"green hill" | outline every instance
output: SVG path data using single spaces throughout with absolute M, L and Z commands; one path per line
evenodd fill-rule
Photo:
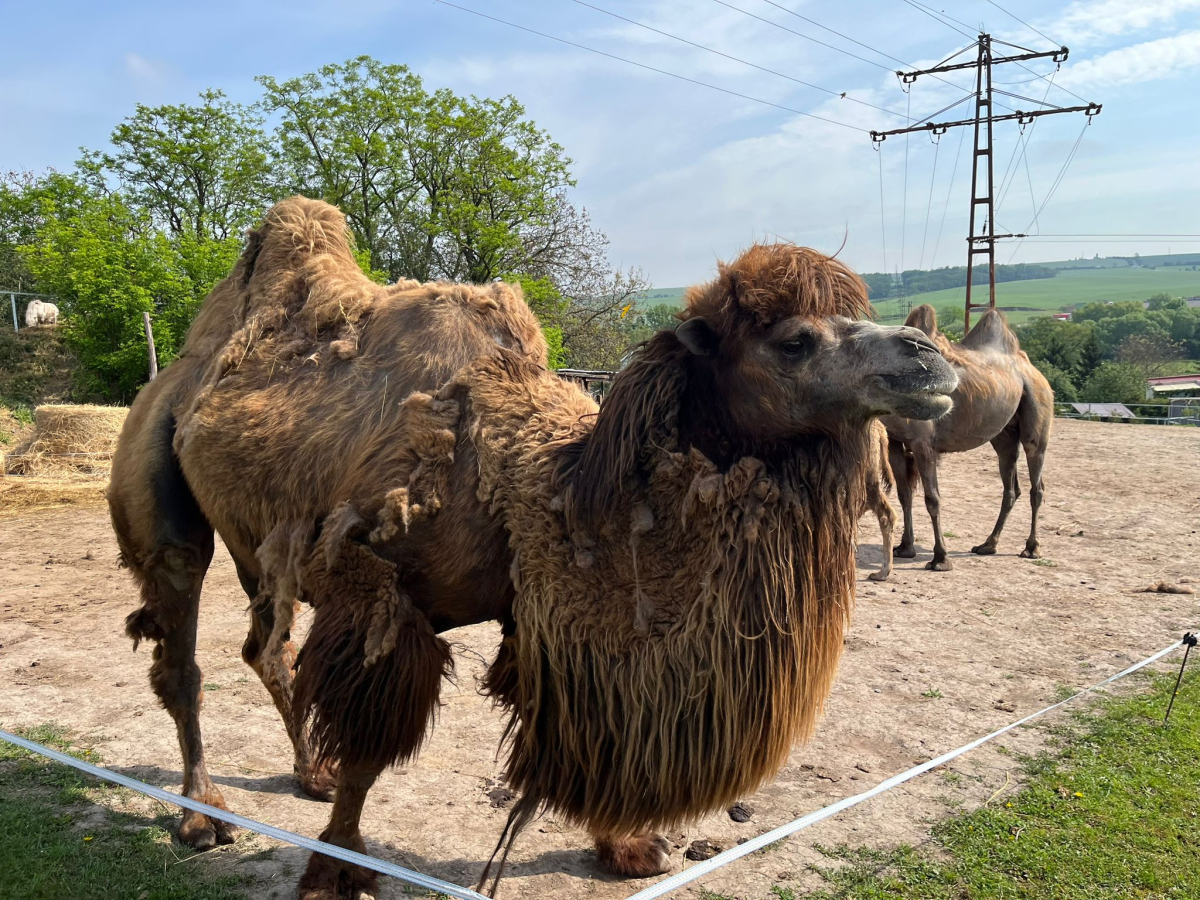
M 1173 267 L 1155 269 L 1137 268 L 1062 269 L 1055 278 L 1001 283 L 996 288 L 997 306 L 1002 308 L 1010 322 L 1019 323 L 1036 316 L 1060 312 L 1090 302 L 1111 302 L 1144 300 L 1159 292 L 1186 297 L 1200 296 L 1200 272 Z M 954 289 L 913 295 L 906 301 L 895 299 L 878 302 L 876 308 L 882 321 L 898 321 L 903 320 L 908 301 L 915 305 L 927 303 L 937 308 L 948 306 L 961 307 L 965 301 L 965 288 Z M 988 287 L 984 284 L 975 286 L 973 293 L 978 302 L 986 303 Z
M 997 285 L 997 305 L 1015 325 L 1036 316 L 1060 312 L 1091 302 L 1141 301 L 1162 292 L 1185 297 L 1200 296 L 1200 253 L 1140 257 L 1137 261 L 1130 257 L 1113 257 L 1042 262 L 1036 265 L 1058 270 L 1056 277 L 1006 282 Z M 961 307 L 965 301 L 965 287 L 915 294 L 905 299 L 885 299 L 874 303 L 882 322 L 902 321 L 910 301 L 914 306 L 925 303 L 941 308 L 947 306 Z M 684 288 L 652 288 L 644 293 L 640 301 L 646 307 L 662 304 L 681 305 Z M 985 284 L 974 287 L 975 295 L 982 303 L 987 301 L 987 288 Z

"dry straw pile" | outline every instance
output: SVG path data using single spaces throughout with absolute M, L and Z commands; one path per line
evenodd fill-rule
M 35 408 L 35 432 L 32 440 L 8 457 L 4 469 L 8 474 L 32 476 L 39 475 L 61 477 L 107 477 L 118 438 L 128 410 L 124 407 L 54 404 Z

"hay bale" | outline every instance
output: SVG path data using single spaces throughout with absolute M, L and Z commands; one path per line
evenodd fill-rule
M 36 428 L 35 444 L 37 451 L 44 454 L 111 453 L 115 451 L 117 440 L 128 411 L 127 407 L 59 404 L 49 404 L 36 407 L 34 412 Z
M 107 477 L 111 467 L 111 459 L 128 410 L 124 407 L 59 404 L 37 406 L 34 411 L 35 431 L 31 440 L 8 457 L 4 472 L 16 475 L 56 475 L 62 477 Z

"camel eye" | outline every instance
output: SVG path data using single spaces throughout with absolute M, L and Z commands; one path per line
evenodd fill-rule
M 811 340 L 809 336 L 801 334 L 791 338 L 781 343 L 780 348 L 785 355 L 791 357 L 798 357 L 807 353 L 811 346 Z

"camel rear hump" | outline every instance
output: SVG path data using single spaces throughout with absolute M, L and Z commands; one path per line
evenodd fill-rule
M 995 349 L 1006 353 L 1015 354 L 1019 349 L 1019 343 L 1015 335 L 1009 328 L 1002 313 L 995 309 L 988 309 L 981 315 L 976 323 L 960 342 L 965 349 Z

